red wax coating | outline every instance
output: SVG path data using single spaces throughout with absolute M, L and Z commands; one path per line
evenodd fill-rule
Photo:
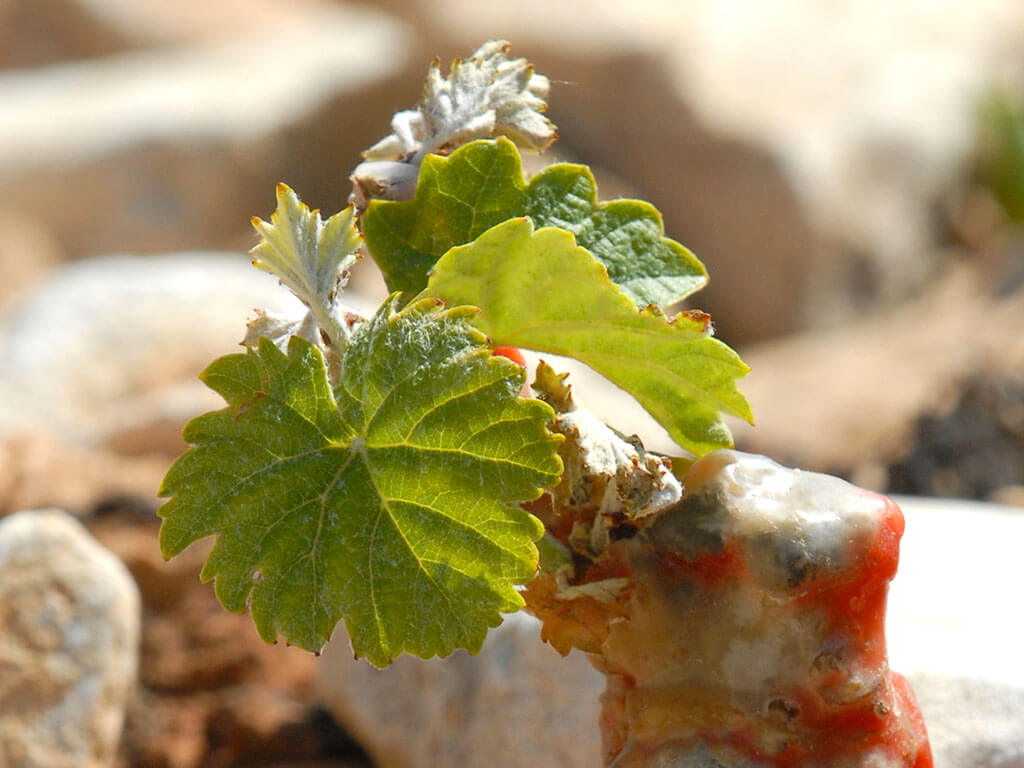
M 492 355 L 505 357 L 522 367 L 526 368 L 526 362 L 524 357 L 518 348 L 507 346 L 498 346 L 492 351 Z

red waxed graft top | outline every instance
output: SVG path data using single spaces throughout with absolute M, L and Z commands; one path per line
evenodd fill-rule
M 824 475 L 786 469 L 764 458 L 723 450 L 698 461 L 685 479 L 685 499 L 624 545 L 634 578 L 629 620 L 613 624 L 603 647 L 603 669 L 623 682 L 611 686 L 605 700 L 606 749 L 615 766 L 645 765 L 660 754 L 714 759 L 726 766 L 754 763 L 778 768 L 879 766 L 929 768 L 932 764 L 924 724 L 908 684 L 888 670 L 884 626 L 887 586 L 896 571 L 904 518 L 893 501 Z
M 516 363 L 520 366 L 526 368 L 526 361 L 520 350 L 516 347 L 502 346 L 493 348 L 492 355 L 504 357 Z
M 692 560 L 679 559 L 674 564 L 680 574 L 684 574 L 700 584 L 705 589 L 710 588 L 740 576 L 747 570 L 740 548 L 733 543 L 725 543 L 720 551 L 714 552 L 708 552 Z

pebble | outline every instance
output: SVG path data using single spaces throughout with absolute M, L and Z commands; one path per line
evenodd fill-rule
M 113 765 L 128 696 L 136 680 L 140 623 L 139 593 L 129 573 L 116 557 L 96 542 L 78 522 L 60 510 L 18 511 L 0 522 L 0 765 L 22 768 L 106 768 Z
M 598 732 L 599 696 L 605 686 L 603 678 L 578 651 L 565 658 L 539 640 L 539 621 L 523 612 L 506 616 L 503 624 L 490 633 L 478 657 L 459 651 L 444 659 L 424 660 L 404 655 L 383 671 L 353 657 L 344 630 L 340 628 L 320 659 L 318 686 L 321 699 L 343 727 L 355 737 L 377 764 L 391 768 L 423 768 L 441 766 L 468 768 L 539 768 L 544 765 L 565 768 L 593 768 L 602 762 Z

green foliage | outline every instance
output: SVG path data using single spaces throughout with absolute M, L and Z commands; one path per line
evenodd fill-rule
M 721 412 L 750 420 L 750 408 L 735 384 L 748 370 L 731 349 L 711 337 L 709 317 L 697 311 L 666 318 L 663 309 L 702 288 L 708 275 L 695 255 L 667 236 L 656 208 L 634 199 L 598 203 L 596 180 L 585 166 L 557 163 L 526 182 L 517 145 L 540 150 L 554 139 L 555 127 L 544 117 L 549 81 L 524 59 L 509 59 L 507 43 L 492 40 L 446 75 L 432 65 L 420 105 L 394 115 L 391 134 L 370 148 L 352 174 L 354 206 L 324 220 L 282 183 L 270 221 L 252 220 L 262 239 L 252 252 L 254 265 L 278 277 L 306 306 L 298 314 L 278 315 L 258 310 L 244 338 L 248 351 L 219 358 L 201 376 L 227 406 L 192 420 L 184 431 L 191 448 L 173 465 L 162 485 L 160 548 L 170 558 L 204 537 L 217 537 L 201 575 L 229 611 L 250 610 L 261 637 L 319 650 L 343 619 L 355 653 L 381 666 L 405 651 L 425 657 L 480 647 L 488 629 L 524 603 L 515 587 L 533 578 L 541 555 L 550 570 L 572 564 L 572 554 L 521 506 L 561 480 L 556 417 L 575 409 L 564 377 L 541 365 L 534 399 L 519 398 L 526 372 L 511 361 L 490 354 L 496 344 L 576 357 L 631 394 L 685 447 L 697 455 L 732 443 Z M 338 299 L 364 240 L 394 293 L 368 321 L 345 310 Z
M 249 607 L 261 636 L 269 642 L 281 635 L 294 644 L 317 651 L 343 617 L 356 653 L 381 666 L 403 651 L 425 656 L 448 654 L 457 647 L 478 651 L 488 628 L 500 623 L 500 613 L 517 609 L 523 602 L 513 586 L 532 578 L 538 562 L 534 542 L 542 532 L 539 522 L 517 506 L 559 479 L 558 440 L 544 429 L 553 412 L 545 403 L 516 397 L 526 375 L 518 365 L 489 355 L 483 336 L 468 324 L 476 310 L 466 307 L 444 310 L 436 299 L 419 301 L 396 313 L 392 299 L 354 336 L 346 352 L 342 379 L 331 388 L 320 350 L 294 335 L 285 354 L 265 338 L 256 350 L 219 358 L 201 375 L 205 383 L 224 397 L 228 407 L 193 419 L 184 433 L 192 447 L 171 468 L 159 493 L 172 497 L 161 509 L 160 545 L 170 557 L 204 536 L 218 536 L 201 575 L 205 581 L 214 579 L 218 598 L 232 612 Z
M 1005 92 L 993 92 L 986 101 L 980 110 L 978 160 L 980 180 L 987 186 L 1003 209 L 1008 220 L 1016 224 L 1024 223 L 1024 99 L 1016 98 Z
M 470 304 L 482 309 L 475 322 L 496 344 L 522 347 L 572 357 L 585 363 L 635 397 L 679 444 L 699 455 L 731 444 L 731 436 L 719 413 L 723 411 L 751 421 L 750 407 L 735 383 L 749 370 L 732 350 L 709 335 L 708 317 L 699 313 L 682 313 L 669 320 L 658 310 L 639 310 L 608 278 L 603 266 L 586 250 L 576 245 L 570 232 L 548 227 L 535 232 L 531 220 L 519 217 L 492 228 L 468 245 L 454 248 L 437 262 L 424 295 L 438 297 L 453 305 Z
M 556 226 L 575 234 L 578 244 L 592 252 L 606 267 L 610 277 L 641 309 L 649 304 L 665 307 L 700 289 L 707 281 L 706 271 L 698 259 L 680 244 L 665 237 L 661 214 L 648 203 L 632 200 L 597 203 L 597 185 L 588 167 L 565 163 L 549 166 L 528 183 L 524 181 L 518 149 L 507 139 L 477 141 L 460 148 L 447 158 L 435 155 L 423 159 L 415 201 L 372 201 L 364 215 L 363 229 L 369 251 L 380 266 L 390 289 L 403 291 L 411 296 L 423 289 L 432 266 L 451 247 L 469 243 L 491 227 L 510 218 L 528 215 L 537 227 Z

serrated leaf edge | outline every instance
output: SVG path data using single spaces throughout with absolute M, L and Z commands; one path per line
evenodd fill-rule
M 300 352 L 315 355 L 320 359 L 325 391 L 330 393 L 321 351 L 301 337 L 292 337 L 287 352 L 280 350 L 270 339 L 260 339 L 257 349 L 222 357 L 210 364 L 200 377 L 224 397 L 228 404 L 220 411 L 231 410 L 246 402 L 243 398 L 233 397 L 216 386 L 212 380 L 218 371 L 229 358 L 259 356 L 280 362 L 295 359 Z M 404 318 L 423 313 L 436 313 L 441 317 L 458 320 L 468 320 L 480 312 L 476 307 L 448 307 L 438 299 L 426 299 L 395 311 L 392 297 L 386 322 L 399 322 Z M 310 423 L 322 436 L 325 443 L 313 453 L 334 448 L 347 451 L 348 455 L 329 485 L 335 485 L 338 477 L 355 457 L 362 455 L 367 465 L 367 473 L 376 488 L 382 508 L 381 514 L 387 513 L 388 499 L 376 484 L 366 450 L 365 435 L 357 434 L 347 443 L 338 442 L 322 432 L 316 423 Z M 514 588 L 514 583 L 522 583 L 515 577 L 514 581 L 506 583 L 500 580 L 490 586 L 496 598 L 500 596 L 501 604 L 487 621 L 488 628 L 501 623 L 501 612 L 523 606 L 522 598 Z M 473 347 L 470 354 L 474 357 L 484 358 L 487 365 L 501 367 L 517 374 L 521 369 L 503 358 L 493 358 L 486 347 L 487 337 L 468 323 L 462 327 Z M 251 606 L 253 597 L 252 589 L 247 591 L 244 605 L 236 606 L 221 587 L 219 566 L 214 566 L 211 559 L 207 559 L 200 575 L 202 582 L 214 581 L 215 593 L 226 608 L 240 612 Z M 177 554 L 196 541 L 209 536 L 220 537 L 222 532 L 216 531 L 203 535 L 191 533 L 171 547 L 165 536 L 167 529 L 162 527 L 160 540 L 162 553 L 167 557 Z M 165 520 L 173 511 L 179 488 L 174 485 L 174 466 L 161 484 L 159 491 L 161 497 L 172 497 L 158 512 Z M 272 611 L 264 619 L 256 622 L 260 637 L 273 642 L 282 631 Z M 555 452 L 561 437 L 547 432 L 552 451 L 551 484 L 557 482 L 561 472 L 561 463 Z M 535 541 L 544 532 L 539 522 L 523 511 L 524 520 L 534 520 L 534 529 L 531 533 Z M 375 653 L 366 655 L 373 663 L 380 665 L 390 660 Z M 545 404 L 535 401 L 530 409 L 542 408 L 549 412 L 542 415 L 552 418 L 553 414 Z M 199 447 L 194 445 L 175 463 L 175 467 Z M 441 515 L 459 525 L 459 519 L 442 510 Z M 470 644 L 469 650 L 476 651 L 484 640 L 481 632 L 478 645 Z M 410 555 L 420 563 L 420 554 L 410 546 Z M 378 630 L 382 646 L 387 654 L 383 630 Z M 428 568 L 422 567 L 421 571 L 432 581 L 433 577 Z M 243 389 L 252 387 L 252 382 L 239 381 Z M 540 495 L 546 486 L 535 488 L 534 498 Z M 338 620 L 348 622 L 347 613 L 343 611 Z M 445 654 L 455 649 L 446 647 L 436 652 Z M 517 559 L 521 555 L 512 550 L 506 550 Z M 228 500 L 232 493 L 228 490 L 222 497 Z M 398 520 L 393 520 L 396 530 L 401 530 Z M 404 647 L 396 649 L 398 653 L 412 649 Z M 534 570 L 537 558 L 536 549 L 534 544 Z M 292 456 L 288 461 L 298 460 L 301 456 Z M 411 504 L 420 505 L 416 500 L 406 500 Z M 322 513 L 317 527 L 323 524 Z M 501 503 L 515 505 L 514 500 Z M 473 635 L 467 631 L 466 637 Z

